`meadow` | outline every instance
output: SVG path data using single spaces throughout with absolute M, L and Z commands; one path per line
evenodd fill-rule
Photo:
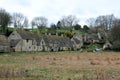
M 120 52 L 94 52 L 96 53 L 88 52 L 78 52 L 66 51 L 64 52 L 24 52 L 6 53 L 0 54 L 0 80 L 120 80 Z

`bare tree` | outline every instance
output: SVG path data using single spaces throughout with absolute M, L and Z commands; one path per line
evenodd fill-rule
M 34 27 L 37 27 L 38 29 L 38 33 L 45 28 L 46 28 L 47 24 L 47 18 L 40 16 L 42 17 L 37 17 L 33 18 L 32 23 L 31 21 L 32 29 L 32 31 Z
M 48 22 L 47 18 L 43 17 L 35 17 L 32 21 L 31 23 L 33 28 L 35 25 L 39 30 L 45 28 L 47 25 L 47 20 Z
M 114 41 L 119 40 L 120 42 L 120 19 L 117 19 L 115 22 L 115 24 L 113 28 L 112 27 L 110 31 L 111 37 L 110 41 L 111 40 Z
M 23 22 L 22 27 L 28 27 L 28 22 L 29 22 L 27 17 L 25 17 Z
M 78 24 L 79 20 L 75 17 L 77 16 L 71 15 L 67 16 L 63 16 L 61 20 L 60 19 L 61 25 L 61 27 L 64 28 L 71 28 L 75 25 Z
M 7 28 L 9 23 L 10 23 L 11 19 L 10 21 L 11 17 L 9 13 L 4 10 L 6 9 L 0 9 L 0 26 L 2 30 L 2 32 L 6 33 Z
M 32 32 L 33 31 L 35 24 L 33 20 L 31 23 L 32 28 Z
M 56 25 L 58 29 L 61 29 L 61 22 L 59 20 Z
M 93 18 L 90 18 L 86 20 L 86 22 L 89 26 L 90 28 L 95 27 L 95 20 L 97 19 Z
M 14 28 L 22 27 L 23 25 L 22 24 L 24 23 L 25 17 L 22 13 L 13 13 L 12 20 L 13 25 L 14 23 Z
M 107 16 L 108 18 L 107 17 L 108 23 L 108 29 L 112 29 L 110 28 L 114 27 L 114 22 L 116 19 L 116 17 L 112 14 Z
M 120 19 L 116 19 L 114 22 L 114 26 L 111 28 L 109 32 L 110 32 L 109 35 L 109 39 L 112 43 L 113 45 L 113 49 L 119 51 L 120 51 Z
M 113 27 L 113 23 L 116 18 L 115 18 L 113 14 L 109 15 L 107 15 L 99 16 L 97 17 L 95 23 L 97 27 L 101 27 L 101 29 L 106 31 L 107 30 L 108 30 Z

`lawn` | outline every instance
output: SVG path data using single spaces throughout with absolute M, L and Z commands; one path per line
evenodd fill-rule
M 0 54 L 0 80 L 120 80 L 120 53 L 118 52 L 98 52 L 94 53 L 90 52 L 75 52 L 67 51 L 65 52 L 36 52 L 28 53 L 30 52 L 16 53 L 10 53 Z

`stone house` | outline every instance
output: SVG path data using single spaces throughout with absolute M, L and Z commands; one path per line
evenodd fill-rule
M 98 36 L 99 35 L 94 34 L 90 34 L 86 33 L 83 35 L 83 39 L 84 43 L 99 43 L 99 39 L 100 40 Z
M 103 46 L 104 51 L 105 50 L 110 49 L 108 50 L 112 49 L 112 44 L 107 40 Z
M 78 34 L 75 34 L 71 39 L 71 40 L 74 44 L 73 43 L 74 49 L 75 50 L 79 50 L 83 45 L 83 39 L 82 35 Z
M 77 39 L 76 38 L 72 38 L 71 40 L 73 43 L 74 50 L 78 50 L 82 47 L 81 42 Z
M 10 46 L 13 51 L 36 51 L 37 49 L 36 43 L 37 43 L 35 39 L 33 38 L 31 37 L 33 36 L 28 35 L 30 34 L 23 30 L 16 30 L 12 32 L 8 38 L 9 43 L 10 41 Z
M 6 37 L 2 34 L 2 36 L 0 33 L 0 52 L 10 52 L 9 42 L 8 41 Z

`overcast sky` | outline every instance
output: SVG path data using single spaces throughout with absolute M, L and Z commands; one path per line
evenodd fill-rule
M 80 23 L 81 25 L 85 24 L 86 19 L 93 17 L 93 18 L 98 16 L 101 15 L 113 14 L 117 17 L 120 17 L 120 0 L 0 0 L 0 8 L 2 8 L 6 9 L 6 11 L 10 12 L 12 14 L 14 12 L 18 12 L 23 13 L 26 17 L 27 15 L 28 19 L 32 20 L 33 17 L 42 16 L 46 17 L 47 19 L 48 17 L 49 24 L 51 23 L 55 23 L 59 20 L 60 20 L 62 16 L 70 15 L 74 15 L 78 18 L 80 19 Z

